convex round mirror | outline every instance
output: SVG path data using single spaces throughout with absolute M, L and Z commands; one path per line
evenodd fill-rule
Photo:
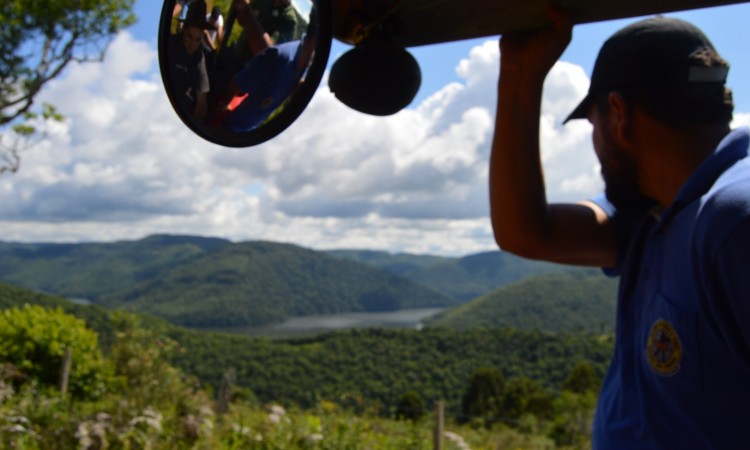
M 207 140 L 223 146 L 246 147 L 261 143 L 279 134 L 297 118 L 308 104 L 320 83 L 329 55 L 332 37 L 330 0 L 214 0 L 208 3 L 204 0 L 165 0 L 160 20 L 158 48 L 161 74 L 167 94 L 174 109 L 183 122 L 195 133 Z

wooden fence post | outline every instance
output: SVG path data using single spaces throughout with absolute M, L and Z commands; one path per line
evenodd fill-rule
M 72 360 L 72 351 L 70 348 L 66 348 L 61 369 L 60 376 L 59 389 L 61 394 L 67 393 Z
M 437 401 L 435 413 L 436 419 L 434 433 L 434 450 L 442 450 L 443 446 L 444 420 L 444 405 L 443 401 Z
M 225 414 L 229 409 L 229 405 L 231 401 L 233 386 L 236 380 L 236 369 L 231 368 L 224 373 L 219 389 L 218 396 L 217 413 L 220 415 Z

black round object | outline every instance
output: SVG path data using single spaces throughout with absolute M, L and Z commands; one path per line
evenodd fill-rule
M 402 47 L 388 40 L 366 41 L 346 52 L 333 64 L 329 77 L 329 88 L 339 100 L 351 108 L 364 113 L 381 116 L 394 114 L 408 105 L 415 97 L 421 83 L 421 72 L 418 64 L 414 57 Z

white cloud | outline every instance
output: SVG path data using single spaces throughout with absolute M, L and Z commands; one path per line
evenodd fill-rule
M 262 239 L 295 243 L 314 248 L 366 248 L 444 254 L 463 254 L 495 248 L 488 219 L 487 163 L 493 132 L 499 52 L 496 40 L 476 47 L 456 67 L 461 83 L 450 83 L 415 107 L 388 117 L 367 116 L 346 108 L 323 85 L 299 120 L 277 138 L 252 148 L 224 148 L 202 141 L 183 126 L 172 110 L 159 79 L 155 48 L 124 33 L 114 41 L 104 63 L 75 66 L 45 90 L 43 100 L 56 104 L 67 119 L 63 124 L 51 124 L 44 140 L 23 155 L 22 170 L 16 175 L 0 177 L 0 195 L 4 196 L 0 217 L 4 240 L 61 241 L 136 239 L 152 233 L 174 233 L 217 236 L 237 240 Z M 561 122 L 584 95 L 589 81 L 581 68 L 570 63 L 557 63 L 546 81 L 541 124 L 541 139 L 549 198 L 554 201 L 578 200 L 598 193 L 602 187 L 590 141 L 590 125 L 585 121 Z M 749 115 L 737 114 L 737 123 L 750 124 Z
M 743 127 L 750 127 L 750 113 L 734 113 L 734 119 L 732 123 L 732 128 Z

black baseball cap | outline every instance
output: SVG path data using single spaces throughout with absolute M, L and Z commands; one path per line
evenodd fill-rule
M 696 63 L 696 54 L 718 54 L 712 44 L 702 31 L 688 22 L 678 19 L 658 16 L 636 22 L 618 31 L 605 42 L 598 55 L 594 67 L 588 94 L 563 123 L 573 119 L 586 118 L 595 94 L 625 87 L 646 86 L 689 86 L 695 84 L 715 83 L 724 84 L 728 73 L 728 66 L 707 66 Z

